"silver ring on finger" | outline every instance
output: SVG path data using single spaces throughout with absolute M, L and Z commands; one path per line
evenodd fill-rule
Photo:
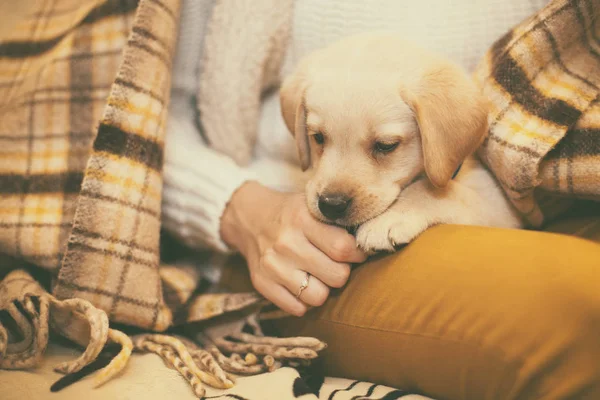
M 311 274 L 307 272 L 306 273 L 305 277 L 301 283 L 297 293 L 296 296 L 297 299 L 299 299 L 303 291 L 308 287 L 309 283 L 309 279 L 311 276 Z

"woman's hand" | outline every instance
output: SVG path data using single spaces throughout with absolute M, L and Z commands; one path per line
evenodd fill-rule
M 252 282 L 257 291 L 282 309 L 294 315 L 301 316 L 306 312 L 306 304 L 313 306 L 323 305 L 328 296 L 330 287 L 339 288 L 345 284 L 350 274 L 350 263 L 361 263 L 367 258 L 357 247 L 354 237 L 341 228 L 321 223 L 312 217 L 307 208 L 303 194 L 286 194 L 269 189 L 255 182 L 247 182 L 235 192 L 222 217 L 221 224 L 221 236 L 227 244 L 238 249 L 245 257 L 249 267 Z M 297 300 L 296 295 L 307 272 L 311 274 L 308 285 Z

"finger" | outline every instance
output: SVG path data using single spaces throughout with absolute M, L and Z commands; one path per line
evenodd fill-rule
M 306 272 L 297 267 L 295 259 L 273 251 L 267 253 L 263 260 L 263 266 L 273 280 L 288 289 L 289 292 L 296 297 L 303 282 L 306 276 Z M 301 298 L 304 303 L 311 305 L 318 306 L 323 304 L 329 295 L 329 288 L 314 275 L 309 278 L 309 284 L 302 292 Z
M 327 286 L 338 288 L 344 286 L 348 279 L 350 274 L 350 266 L 346 263 L 339 263 L 333 260 L 310 242 L 301 234 L 287 239 L 285 244 L 277 243 L 276 248 L 277 252 L 294 260 L 294 268 L 308 272 L 317 278 Z
M 300 270 L 295 270 L 289 277 L 285 286 L 289 289 L 288 290 L 300 300 L 306 304 L 313 306 L 320 306 L 324 304 L 329 295 L 329 287 L 322 282 L 317 278 L 309 274 L 308 285 L 300 292 L 299 290 L 306 277 L 307 272 Z
M 348 233 L 345 229 L 332 225 L 328 225 L 318 221 L 311 217 L 306 219 L 303 231 L 309 241 L 334 261 L 345 263 L 363 263 L 367 258 L 363 251 L 358 248 L 354 237 Z
M 267 299 L 284 311 L 295 316 L 302 316 L 306 311 L 306 306 L 288 291 L 288 289 L 272 280 L 264 278 L 258 278 L 253 282 L 255 289 Z

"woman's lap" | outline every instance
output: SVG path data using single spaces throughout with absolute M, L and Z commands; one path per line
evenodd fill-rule
M 284 335 L 315 335 L 329 344 L 322 360 L 326 374 L 367 380 L 400 388 L 416 390 L 433 397 L 450 399 L 525 398 L 600 398 L 600 252 L 600 245 L 586 240 L 555 234 L 473 227 L 441 226 L 431 229 L 409 246 L 394 255 L 375 260 L 356 268 L 344 290 L 333 295 L 323 307 L 312 310 L 303 318 L 288 318 L 276 324 Z

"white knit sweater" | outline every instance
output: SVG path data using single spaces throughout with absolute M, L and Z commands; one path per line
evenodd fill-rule
M 306 179 L 298 167 L 294 145 L 280 114 L 278 93 L 274 92 L 263 98 L 258 122 L 258 136 L 252 161 L 247 167 L 241 167 L 228 157 L 206 146 L 195 123 L 195 108 L 192 101 L 198 86 L 198 70 L 203 47 L 202 43 L 205 27 L 215 0 L 183 0 L 180 36 L 174 68 L 174 76 L 165 154 L 163 208 L 163 222 L 166 229 L 192 247 L 228 251 L 219 234 L 220 218 L 232 194 L 243 182 L 252 179 L 282 191 L 301 190 Z M 295 0 L 292 30 L 280 72 L 281 77 L 287 75 L 302 57 L 310 52 L 347 35 L 372 30 L 393 30 L 419 45 L 446 56 L 472 71 L 489 46 L 507 30 L 545 5 L 546 0 L 433 0 L 417 2 L 402 0 Z M 236 62 L 236 54 L 230 54 L 231 59 Z

